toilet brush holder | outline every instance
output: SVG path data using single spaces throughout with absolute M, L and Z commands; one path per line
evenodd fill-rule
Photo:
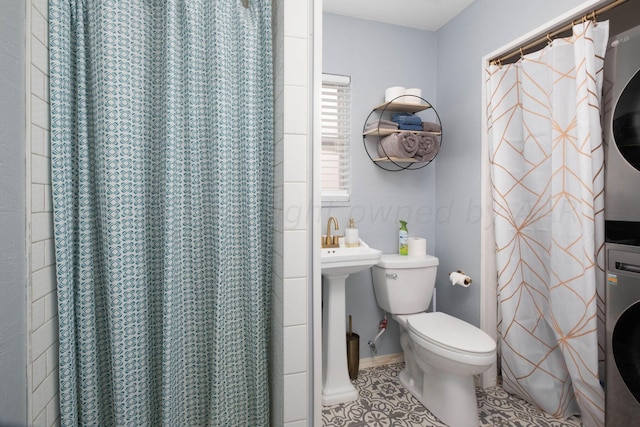
M 349 315 L 349 327 L 346 338 L 347 340 L 347 353 L 348 371 L 350 379 L 353 380 L 357 379 L 359 368 L 359 335 L 352 332 L 352 319 Z

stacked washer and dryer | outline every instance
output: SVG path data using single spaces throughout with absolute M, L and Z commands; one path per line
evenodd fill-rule
M 605 107 L 603 126 L 606 149 L 605 197 L 606 283 L 606 373 L 605 378 L 606 400 L 606 427 L 628 427 L 640 424 L 640 25 L 610 39 L 605 61 L 604 103 Z

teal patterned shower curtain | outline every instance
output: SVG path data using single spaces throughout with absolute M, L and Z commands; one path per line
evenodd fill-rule
M 265 426 L 269 424 L 268 355 L 271 268 L 273 159 L 273 128 L 270 0 L 251 0 L 248 10 L 237 0 L 51 0 L 50 5 L 50 53 L 52 182 L 58 289 L 60 404 L 62 426 Z

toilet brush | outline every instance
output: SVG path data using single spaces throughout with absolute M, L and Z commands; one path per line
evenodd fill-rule
M 347 336 L 347 354 L 348 370 L 350 379 L 353 380 L 357 379 L 359 367 L 359 335 L 353 333 L 352 328 L 352 317 L 353 316 L 349 315 L 349 324 Z

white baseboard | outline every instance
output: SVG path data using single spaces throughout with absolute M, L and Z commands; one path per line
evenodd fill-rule
M 368 358 L 361 358 L 359 361 L 359 369 L 363 369 L 367 368 L 399 363 L 404 361 L 404 357 L 403 353 L 398 353 L 394 354 L 384 355 Z

